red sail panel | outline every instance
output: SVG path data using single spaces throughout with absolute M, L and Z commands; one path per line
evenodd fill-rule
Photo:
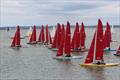
M 16 45 L 16 40 L 17 30 L 16 32 L 12 42 L 11 47 L 15 47 Z
M 111 32 L 109 23 L 107 22 L 106 28 L 103 38 L 103 44 L 104 42 L 103 48 L 110 47 L 111 36 Z
M 107 34 L 106 29 L 103 36 L 103 44 L 104 42 L 103 46 L 104 50 L 107 46 L 107 40 L 108 42 L 107 38 Z
M 19 46 L 20 46 L 20 28 L 21 27 L 17 26 L 17 32 L 16 39 L 17 37 L 16 41 L 16 45 Z
M 117 50 L 116 54 L 120 54 L 120 47 L 119 45 L 118 52 Z
M 65 47 L 64 51 L 66 54 L 70 54 L 71 50 L 70 44 L 71 46 L 70 42 L 71 40 L 71 36 L 70 27 L 70 23 L 68 21 L 67 23 L 65 36 Z
M 65 38 L 65 34 L 64 25 L 62 25 L 62 29 L 61 33 L 62 35 L 60 43 L 56 56 L 62 56 L 63 55 L 63 51 Z
M 44 30 L 44 26 L 42 24 L 42 30 L 41 34 L 43 35 L 41 35 L 42 41 L 43 44 L 45 40 Z
M 76 28 L 75 28 L 72 39 L 71 44 L 71 49 L 75 49 L 75 36 Z
M 57 33 L 58 31 L 57 36 L 57 47 L 59 47 L 61 39 L 61 25 L 58 23 L 57 25 L 58 29 Z
M 33 36 L 32 37 L 34 38 L 32 38 L 35 43 L 36 41 L 36 26 L 34 25 L 33 32 Z
M 51 45 L 52 43 L 52 38 L 49 32 L 49 39 Z
M 51 47 L 53 48 L 56 48 L 57 40 L 57 28 L 55 34 L 52 45 Z
M 94 51 L 95 43 L 95 39 L 96 33 L 95 33 L 93 38 L 91 44 L 88 54 L 84 63 L 88 64 L 86 63 L 92 63 L 93 61 Z
M 107 32 L 106 30 L 107 34 L 108 41 L 106 46 L 109 47 L 110 47 L 111 37 L 111 29 L 109 23 L 107 21 Z
M 96 41 L 96 51 L 95 60 L 99 61 L 103 61 L 103 28 L 101 20 L 100 19 L 98 20 L 97 33 L 96 33 L 97 35 L 96 38 L 97 36 Z
M 82 21 L 81 27 L 80 36 L 81 40 L 80 45 L 81 43 L 81 47 L 85 48 L 85 41 L 86 35 L 83 22 Z
M 111 29 L 110 25 L 107 21 L 107 26 L 108 30 L 107 28 L 108 31 L 109 41 L 112 41 Z
M 38 39 L 38 43 L 39 42 L 43 41 L 41 40 L 42 32 L 42 28 L 41 28 Z
M 49 36 L 48 25 L 46 25 L 46 41 L 45 41 L 48 45 L 49 40 L 49 38 L 48 40 Z
M 77 21 L 76 26 L 76 28 L 75 32 L 76 30 L 75 35 L 75 47 L 77 50 L 80 46 L 80 38 L 79 29 L 79 25 Z

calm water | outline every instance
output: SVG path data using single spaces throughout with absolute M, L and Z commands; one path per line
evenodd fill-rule
M 21 45 L 22 43 L 23 47 L 19 49 L 14 49 L 10 48 L 10 44 L 11 42 L 10 37 L 14 35 L 15 30 L 11 30 L 8 32 L 4 30 L 1 30 L 0 33 L 0 78 L 1 80 L 12 79 L 28 80 L 31 79 L 50 80 L 120 80 L 120 66 L 115 67 L 99 68 L 84 68 L 79 66 L 79 64 L 84 62 L 84 60 L 87 54 L 87 52 L 82 52 L 84 53 L 78 52 L 80 53 L 74 53 L 74 55 L 80 55 L 84 57 L 80 59 L 79 59 L 64 61 L 54 60 L 53 57 L 55 56 L 56 52 L 54 52 L 48 49 L 43 45 L 42 46 L 38 45 L 34 46 L 26 44 L 29 41 L 26 39 L 22 39 L 21 41 Z M 111 47 L 114 49 L 118 48 L 118 47 L 120 44 L 120 28 L 115 28 L 114 31 L 115 31 L 113 34 L 113 40 L 117 40 L 117 42 L 115 42 L 111 43 Z M 117 57 L 113 55 L 116 52 L 109 52 L 104 54 L 105 60 L 105 62 L 115 62 L 120 63 L 120 57 Z M 87 38 L 86 44 L 87 48 L 89 48 L 94 32 L 94 28 L 86 28 Z M 23 35 L 26 34 L 27 30 L 21 30 L 21 36 L 25 36 Z M 37 32 L 38 35 L 39 32 Z M 38 31 L 40 30 L 36 30 Z

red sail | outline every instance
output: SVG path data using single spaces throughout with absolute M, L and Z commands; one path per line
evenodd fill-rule
M 70 42 L 71 40 L 71 36 L 70 27 L 70 23 L 68 21 L 67 23 L 65 36 L 65 47 L 64 51 L 66 54 L 70 54 L 71 50 L 70 44 L 71 46 Z
M 107 22 L 106 28 L 103 38 L 104 43 L 103 41 L 104 45 L 103 46 L 105 49 L 106 47 L 110 47 L 111 36 L 111 32 L 109 23 Z
M 86 35 L 83 22 L 82 21 L 80 33 L 80 38 L 81 42 L 80 43 L 82 48 L 85 48 L 85 41 Z
M 16 41 L 16 45 L 19 46 L 20 46 L 20 28 L 21 27 L 17 26 L 17 32 L 16 39 L 17 37 Z
M 53 41 L 51 48 L 52 46 L 52 48 L 56 48 L 57 40 L 57 34 L 58 30 L 56 29 L 55 35 Z
M 79 25 L 77 21 L 76 25 L 73 36 L 71 44 L 71 49 L 78 49 L 80 45 L 80 41 L 79 30 Z
M 18 25 L 16 31 L 16 32 L 12 42 L 11 47 L 20 47 L 20 29 Z
M 75 28 L 72 39 L 71 44 L 71 49 L 75 49 L 75 38 L 76 28 Z
M 42 33 L 42 28 L 41 28 L 38 39 L 38 43 L 39 42 L 43 41 L 41 40 L 42 38 L 41 39 Z
M 96 51 L 95 60 L 98 61 L 103 61 L 103 28 L 101 20 L 99 18 L 98 22 L 97 31 L 96 35 L 97 33 L 96 40 L 96 46 L 95 49 L 96 47 Z
M 16 42 L 17 30 L 16 32 L 12 42 L 11 47 L 15 47 L 16 46 Z
M 58 29 L 57 33 L 58 31 L 57 36 L 57 47 L 59 47 L 61 39 L 61 25 L 58 23 L 57 25 Z
M 33 42 L 36 42 L 36 26 L 34 24 L 33 33 Z
M 111 29 L 110 24 L 107 22 L 108 33 L 109 37 L 109 41 L 112 41 Z
M 49 36 L 48 25 L 46 25 L 46 41 L 45 41 L 48 45 L 49 40 Z
M 86 63 L 92 63 L 93 61 L 94 51 L 95 43 L 95 39 L 96 33 L 95 33 L 90 47 L 87 57 L 84 63 L 88 64 Z
M 119 45 L 118 52 L 117 50 L 116 54 L 120 54 L 120 47 Z
M 44 26 L 42 24 L 41 36 L 42 43 L 44 43 L 45 39 L 44 32 Z
M 75 48 L 78 49 L 80 45 L 80 38 L 79 29 L 79 25 L 77 21 L 76 25 L 76 29 L 75 42 Z
M 56 56 L 62 56 L 63 55 L 63 51 L 65 38 L 65 34 L 64 25 L 62 25 L 62 29 L 61 33 L 62 35 L 60 43 Z
M 52 38 L 49 32 L 49 36 L 50 40 L 49 38 L 50 44 L 52 44 Z

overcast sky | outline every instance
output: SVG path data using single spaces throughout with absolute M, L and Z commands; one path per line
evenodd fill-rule
M 83 21 L 85 25 L 96 25 L 97 23 L 98 18 L 101 18 L 103 22 L 103 24 L 106 24 L 106 21 L 109 21 L 111 25 L 118 24 L 120 25 L 120 5 L 120 1 L 118 0 L 0 0 L 0 14 L 0 26 L 5 26 L 26 25 L 40 25 L 44 24 L 53 25 L 57 24 L 58 22 L 63 23 L 65 24 L 67 20 L 69 20 L 71 24 L 75 24 L 77 20 L 80 24 Z

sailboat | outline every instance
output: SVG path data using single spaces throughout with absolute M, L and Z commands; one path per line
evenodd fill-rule
M 66 31 L 62 30 L 62 36 L 59 48 L 58 49 L 56 57 L 53 58 L 56 59 L 78 59 L 82 57 L 83 56 L 72 56 L 71 53 L 71 45 L 70 47 L 71 41 L 71 35 L 70 28 L 70 24 L 71 23 L 67 22 Z
M 29 29 L 26 35 L 26 37 L 30 37 L 32 34 L 32 27 L 29 27 Z
M 53 41 L 53 42 L 51 46 L 51 50 L 56 51 L 57 51 L 60 44 L 62 34 L 61 36 L 61 26 L 58 22 L 57 27 Z
M 46 36 L 45 40 L 45 44 L 48 45 L 52 44 L 52 40 L 48 27 L 48 25 L 46 25 L 46 31 L 45 38 Z
M 114 32 L 114 25 L 112 25 L 111 30 L 112 35 Z
M 110 46 L 111 38 L 111 29 L 109 23 L 107 21 L 106 25 L 106 29 L 103 36 L 103 43 L 104 43 L 103 47 L 105 51 L 108 50 L 110 50 Z
M 86 35 L 84 27 L 84 23 L 82 21 L 81 25 L 80 34 L 80 50 L 82 51 L 86 51 L 87 50 L 85 46 L 85 43 Z
M 44 31 L 44 27 L 43 24 L 38 38 L 38 42 L 39 44 L 43 44 L 45 41 L 45 36 Z
M 116 66 L 119 64 L 117 63 L 106 63 L 104 62 L 103 53 L 103 32 L 102 23 L 100 19 L 98 21 L 98 25 L 93 38 L 89 51 L 84 63 L 85 64 L 80 64 L 80 66 L 85 67 L 105 67 Z
M 117 54 L 113 54 L 116 56 L 120 56 L 120 45 L 116 53 Z
M 20 40 L 20 27 L 18 25 L 17 28 L 16 32 L 12 41 L 11 47 L 21 47 Z
M 56 29 L 54 25 L 51 33 L 51 37 L 54 38 Z
M 76 26 L 74 32 L 71 43 L 71 51 L 81 51 L 79 50 L 80 44 L 80 37 L 79 26 L 78 22 L 76 22 Z
M 33 30 L 28 43 L 26 44 L 37 44 L 36 37 L 36 26 L 34 24 Z

